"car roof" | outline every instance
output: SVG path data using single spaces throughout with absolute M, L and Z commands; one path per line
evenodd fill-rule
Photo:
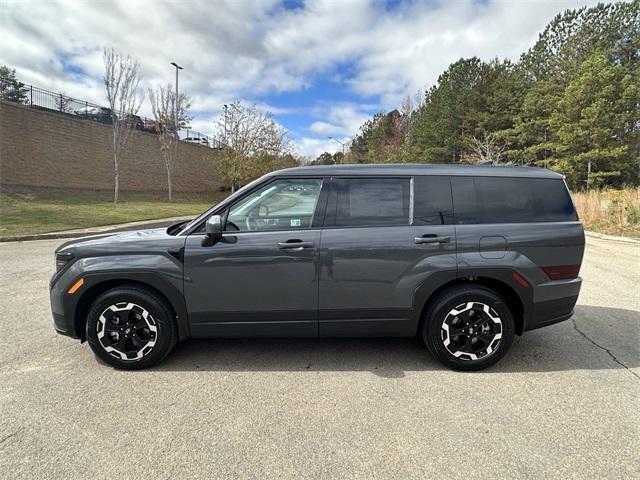
M 425 164 L 348 164 L 346 165 L 326 165 L 294 167 L 271 172 L 271 176 L 285 175 L 290 176 L 329 176 L 333 175 L 364 176 L 405 175 L 410 176 L 431 175 L 476 176 L 524 177 L 537 178 L 548 178 L 563 179 L 563 175 L 543 168 L 535 167 L 484 165 Z

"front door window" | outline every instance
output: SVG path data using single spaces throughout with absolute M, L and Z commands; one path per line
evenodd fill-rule
M 322 183 L 322 179 L 281 179 L 272 182 L 249 195 L 238 203 L 231 207 L 225 227 L 225 231 L 261 231 L 298 230 L 311 228 Z

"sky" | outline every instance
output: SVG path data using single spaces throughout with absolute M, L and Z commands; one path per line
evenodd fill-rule
M 192 97 L 193 129 L 212 136 L 224 104 L 237 100 L 255 104 L 262 110 L 271 112 L 277 122 L 286 128 L 295 152 L 312 159 L 324 151 L 335 152 L 343 147 L 329 136 L 347 143 L 365 121 L 377 112 L 397 108 L 407 96 L 422 96 L 449 64 L 463 57 L 516 59 L 533 44 L 547 23 L 562 10 L 597 3 L 589 0 L 422 0 L 366 0 L 158 1 L 134 0 L 124 1 L 0 0 L 0 64 L 15 68 L 20 81 L 104 105 L 102 48 L 111 46 L 140 60 L 143 86 L 148 87 L 174 82 L 175 70 L 169 63 L 176 62 L 185 68 L 180 72 L 179 89 Z M 151 117 L 149 100 L 144 102 L 140 113 Z

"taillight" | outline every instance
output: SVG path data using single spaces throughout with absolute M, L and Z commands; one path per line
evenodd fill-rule
M 560 280 L 573 279 L 578 277 L 580 268 L 580 265 L 564 265 L 560 266 L 554 266 L 542 267 L 543 270 L 551 280 Z

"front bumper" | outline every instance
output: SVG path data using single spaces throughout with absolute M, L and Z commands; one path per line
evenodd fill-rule
M 76 278 L 70 268 L 60 274 L 55 274 L 50 283 L 50 301 L 54 328 L 57 333 L 77 339 L 82 338 L 76 330 L 74 314 L 79 295 L 71 295 L 67 293 L 68 288 Z
M 60 314 L 53 313 L 53 323 L 55 331 L 60 334 L 74 338 L 80 338 L 76 334 L 73 325 L 67 325 L 67 319 L 64 315 Z
M 578 277 L 574 279 L 548 282 L 534 287 L 533 303 L 531 314 L 527 319 L 525 327 L 525 331 L 532 330 L 550 325 L 566 320 L 572 316 L 577 302 L 582 283 L 582 279 Z

